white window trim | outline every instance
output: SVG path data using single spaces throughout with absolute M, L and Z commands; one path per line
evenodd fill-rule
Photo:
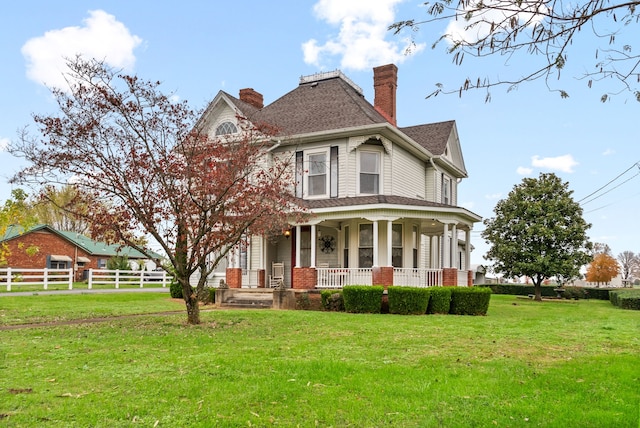
M 305 166 L 303 174 L 303 195 L 304 199 L 321 199 L 328 198 L 330 194 L 330 146 L 322 149 L 305 151 L 304 154 L 304 158 L 303 162 Z M 310 185 L 309 187 L 310 156 L 324 153 L 325 157 L 325 194 L 310 195 L 309 192 Z
M 452 200 L 452 185 L 453 181 L 448 175 L 442 175 L 442 181 L 441 185 L 442 189 L 441 196 L 441 203 L 448 205 L 453 205 Z
M 356 194 L 360 196 L 364 196 L 375 195 L 370 193 L 361 193 L 360 188 L 361 190 L 360 181 L 361 153 L 365 152 L 372 153 L 377 153 L 379 157 L 379 165 L 378 163 L 379 172 L 378 195 L 383 194 L 383 184 L 384 180 L 383 175 L 383 167 L 384 151 L 382 147 L 379 148 L 375 147 L 366 146 L 358 148 L 357 152 L 356 169 Z

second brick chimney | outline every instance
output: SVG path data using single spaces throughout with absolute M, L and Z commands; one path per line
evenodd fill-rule
M 256 91 L 252 88 L 246 88 L 239 91 L 239 96 L 240 100 L 245 102 L 261 110 L 264 106 L 263 103 L 263 95 Z
M 374 76 L 374 93 L 375 91 L 374 105 L 375 109 L 385 117 L 392 125 L 397 126 L 396 117 L 396 100 L 397 78 L 397 67 L 393 64 L 389 64 L 373 68 Z

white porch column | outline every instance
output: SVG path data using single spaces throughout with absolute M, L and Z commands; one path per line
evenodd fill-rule
M 231 268 L 237 268 L 237 249 L 235 245 L 230 251 L 230 256 L 229 263 Z
M 311 254 L 310 267 L 315 268 L 316 266 L 316 233 L 317 229 L 315 224 L 311 224 Z
M 388 221 L 387 222 L 387 262 L 386 266 L 391 266 L 393 265 L 392 260 L 392 237 L 393 239 L 392 232 L 392 221 L 390 220 Z
M 452 226 L 451 249 L 451 263 L 450 267 L 454 268 L 458 268 L 458 241 L 457 224 L 454 223 Z
M 470 228 L 465 231 L 465 270 L 468 270 L 467 271 L 471 269 L 470 256 L 470 252 L 471 242 L 470 244 L 471 236 L 471 230 Z
M 443 255 L 443 268 L 447 268 L 450 267 L 450 257 L 451 253 L 450 248 L 450 244 L 448 224 L 444 222 L 443 233 L 442 247 Z
M 379 240 L 378 237 L 378 221 L 374 219 L 373 224 L 373 267 L 377 267 L 379 266 L 378 255 L 379 250 L 378 245 Z
M 295 250 L 296 258 L 295 267 L 298 268 L 302 266 L 300 266 L 301 254 L 301 226 L 297 224 L 296 229 Z
M 429 236 L 430 255 L 429 268 L 436 269 L 440 267 L 438 261 L 439 257 L 438 244 L 438 236 Z

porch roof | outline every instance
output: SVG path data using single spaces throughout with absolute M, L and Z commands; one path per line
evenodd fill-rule
M 362 215 L 364 211 L 387 211 L 381 214 L 388 215 L 402 211 L 402 216 L 409 215 L 424 219 L 462 221 L 470 226 L 474 223 L 482 221 L 481 217 L 465 208 L 417 199 L 399 196 L 385 195 L 370 195 L 366 196 L 309 200 L 297 199 L 299 206 L 307 209 L 312 213 L 325 217 L 340 218 L 345 218 L 352 215 L 357 217 Z
M 445 208 L 452 208 L 452 206 L 440 203 L 406 197 L 389 195 L 369 195 L 364 196 L 308 200 L 298 199 L 297 203 L 301 206 L 311 210 L 324 208 L 347 207 L 360 207 L 364 205 L 389 204 L 396 205 Z

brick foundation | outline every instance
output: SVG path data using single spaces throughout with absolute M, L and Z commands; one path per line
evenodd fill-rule
M 457 286 L 458 279 L 457 276 L 457 269 L 455 268 L 444 268 L 442 269 L 443 281 L 443 286 Z
M 473 275 L 473 271 L 469 270 L 467 272 L 467 285 L 470 287 L 474 285 L 473 282 L 474 277 Z
M 242 268 L 226 268 L 226 281 L 229 288 L 242 288 Z
M 393 286 L 393 267 L 389 266 L 390 267 L 374 267 L 372 270 L 372 285 L 381 285 L 385 287 L 385 288 L 389 286 Z
M 317 284 L 317 273 L 315 268 L 305 267 L 296 267 L 293 269 L 292 288 L 295 289 L 314 289 Z

